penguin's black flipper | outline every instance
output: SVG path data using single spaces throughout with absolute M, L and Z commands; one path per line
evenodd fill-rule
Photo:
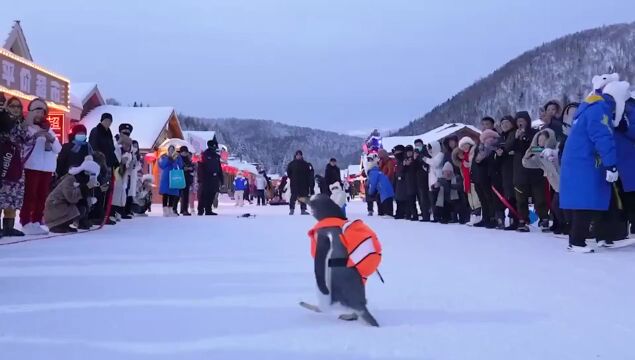
M 374 327 L 379 327 L 379 325 L 378 323 L 371 313 L 366 309 L 365 311 L 364 311 L 360 314 L 363 320 L 370 325 Z

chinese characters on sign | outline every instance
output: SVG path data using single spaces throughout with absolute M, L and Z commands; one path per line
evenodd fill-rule
M 9 55 L 6 50 L 0 48 L 0 86 L 12 90 L 18 91 L 28 95 L 40 97 L 48 101 L 67 108 L 69 107 L 69 82 L 58 76 L 52 75 L 47 71 L 43 71 L 39 68 L 26 60 L 17 60 Z
M 60 142 L 63 143 L 63 135 L 64 115 L 62 114 L 51 114 L 47 116 L 46 120 L 49 122 L 51 130 L 53 130 L 57 137 Z

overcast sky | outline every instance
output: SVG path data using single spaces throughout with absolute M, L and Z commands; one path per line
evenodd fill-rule
M 106 97 L 113 97 L 127 104 L 136 100 L 153 105 L 172 105 L 180 112 L 199 116 L 271 119 L 291 124 L 348 132 L 378 128 L 399 128 L 528 49 L 569 33 L 598 26 L 635 20 L 632 0 L 552 0 L 514 1 L 510 0 L 452 1 L 402 0 L 244 0 L 208 1 L 180 0 L 147 6 L 155 1 L 116 0 L 102 1 L 52 1 L 30 0 L 5 3 L 0 13 L 0 34 L 4 38 L 14 19 L 21 19 L 35 61 L 78 82 L 97 82 Z

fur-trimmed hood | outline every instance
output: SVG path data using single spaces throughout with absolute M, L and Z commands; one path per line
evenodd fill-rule
M 541 134 L 546 133 L 548 134 L 548 139 L 545 145 L 545 148 L 554 149 L 556 149 L 558 145 L 555 132 L 551 129 L 550 128 L 546 128 L 536 133 L 533 138 L 531 143 L 531 147 L 535 147 L 538 146 L 538 139 Z

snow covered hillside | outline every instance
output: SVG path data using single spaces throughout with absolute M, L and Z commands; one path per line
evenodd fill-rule
M 635 61 L 635 22 L 627 24 L 619 24 L 592 29 L 565 36 L 526 52 L 452 97 L 423 116 L 397 131 L 394 135 L 412 135 L 419 134 L 448 122 L 478 124 L 483 116 L 492 116 L 499 120 L 502 116 L 524 110 L 529 111 L 534 118 L 538 118 L 538 108 L 551 99 L 556 99 L 565 104 L 572 101 L 581 101 L 591 88 L 591 79 L 593 75 L 613 72 L 618 72 L 623 80 L 635 81 L 635 69 L 632 65 Z
M 131 359 L 433 359 L 544 360 L 629 359 L 634 355 L 635 311 L 632 307 L 635 247 L 589 254 L 573 254 L 565 251 L 566 241 L 539 233 L 521 234 L 471 228 L 466 226 L 426 224 L 373 218 L 368 219 L 384 243 L 384 260 L 380 269 L 387 283 L 371 278 L 367 284 L 369 307 L 383 327 L 374 329 L 359 322 L 342 322 L 334 316 L 312 313 L 296 305 L 301 300 L 316 301 L 307 231 L 314 223 L 311 217 L 289 217 L 287 207 L 245 208 L 240 210 L 223 205 L 220 217 L 138 218 L 100 231 L 0 247 L 0 359 L 37 359 L 92 360 Z M 361 217 L 366 206 L 360 202 L 349 205 L 349 212 Z M 236 218 L 242 212 L 257 213 L 256 219 Z

